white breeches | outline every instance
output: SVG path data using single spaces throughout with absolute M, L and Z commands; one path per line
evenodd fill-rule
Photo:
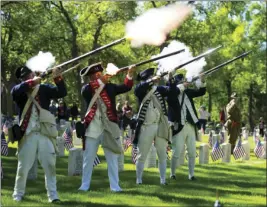
M 137 183 L 142 183 L 142 175 L 144 168 L 144 164 L 153 142 L 155 139 L 155 149 L 156 147 L 159 163 L 159 168 L 161 180 L 161 183 L 165 183 L 166 164 L 167 156 L 166 150 L 167 146 L 167 140 L 162 138 L 157 137 L 158 124 L 152 124 L 150 125 L 142 125 L 140 133 L 138 143 L 138 150 L 139 148 L 137 163 L 136 162 L 136 167 Z
M 179 165 L 179 159 L 183 149 L 183 148 L 186 143 L 188 154 L 188 160 L 189 174 L 190 176 L 194 176 L 195 159 L 196 155 L 196 137 L 195 130 L 194 126 L 193 126 L 187 122 L 186 122 L 182 130 L 172 138 L 172 151 L 171 170 L 171 175 L 175 175 L 175 171 L 178 163 L 178 167 Z
M 85 146 L 85 150 L 83 154 L 83 163 L 82 184 L 80 188 L 80 189 L 87 190 L 89 190 L 93 168 L 93 164 L 98 150 L 99 145 L 101 144 L 102 140 L 104 137 L 104 133 L 103 133 L 97 138 L 86 137 Z M 108 167 L 108 173 L 110 185 L 110 189 L 113 191 L 120 191 L 121 189 L 119 185 L 118 163 L 118 155 L 112 152 L 108 149 L 107 148 L 103 148 Z
M 25 141 L 22 147 L 18 153 L 18 164 L 14 190 L 13 197 L 18 197 L 16 196 L 22 197 L 25 192 L 26 182 L 29 170 L 30 170 L 37 156 L 40 163 L 45 172 L 45 185 L 47 190 L 47 194 L 50 201 L 51 200 L 58 199 L 56 184 L 56 166 L 55 168 L 56 160 L 56 156 L 54 147 L 50 139 L 43 135 L 38 132 L 32 132 L 25 137 Z

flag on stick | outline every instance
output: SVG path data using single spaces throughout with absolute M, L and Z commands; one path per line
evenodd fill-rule
M 236 160 L 245 156 L 246 154 L 244 149 L 242 145 L 242 144 L 240 137 L 233 151 L 233 155 L 235 160 Z
M 2 130 L 1 137 L 1 155 L 6 156 L 8 155 L 8 146 L 6 141 L 4 132 Z
M 137 147 L 132 147 L 132 161 L 135 165 L 137 160 L 138 151 Z
M 72 131 L 71 127 L 67 127 L 64 132 L 63 135 L 62 135 L 65 141 L 64 145 L 67 150 L 68 150 L 74 147 L 72 141 Z
M 126 152 L 128 148 L 132 145 L 131 140 L 130 136 L 129 138 L 128 136 L 125 140 L 124 138 L 124 151 Z
M 220 144 L 224 143 L 225 141 L 225 139 L 224 132 L 220 131 Z
M 96 154 L 96 157 L 94 161 L 93 167 L 95 167 L 99 164 L 101 163 L 99 158 Z
M 254 152 L 257 158 L 260 158 L 264 155 L 265 151 L 264 147 L 261 142 L 262 141 L 258 140 L 257 144 L 254 150 Z
M 218 141 L 218 139 L 213 147 L 211 154 L 211 157 L 213 161 L 215 161 L 223 157 L 223 152 L 221 148 L 220 149 L 220 145 Z

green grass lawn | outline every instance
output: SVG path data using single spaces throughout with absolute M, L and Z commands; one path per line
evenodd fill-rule
M 146 169 L 143 178 L 143 185 L 135 185 L 135 165 L 131 163 L 130 148 L 125 154 L 125 160 L 124 171 L 120 173 L 120 184 L 123 189 L 122 193 L 114 193 L 110 192 L 105 160 L 102 148 L 99 148 L 99 152 L 101 164 L 96 167 L 93 173 L 90 192 L 81 192 L 77 190 L 81 183 L 81 176 L 67 176 L 68 160 L 67 156 L 57 158 L 57 188 L 62 203 L 53 205 L 55 206 L 157 206 L 213 206 L 216 199 L 216 190 L 219 189 L 220 202 L 225 206 L 266 206 L 266 160 L 258 159 L 254 156 L 253 149 L 255 145 L 250 136 L 251 152 L 249 161 L 235 161 L 232 156 L 231 163 L 221 163 L 221 161 L 212 162 L 210 157 L 210 164 L 204 165 L 199 165 L 197 157 L 195 171 L 196 181 L 189 181 L 187 162 L 177 170 L 177 181 L 167 179 L 169 185 L 165 186 L 159 185 L 159 174 L 157 168 Z M 1 184 L 2 188 L 1 195 L 2 206 L 53 206 L 47 200 L 46 192 L 44 182 L 44 174 L 39 164 L 37 181 L 27 181 L 26 193 L 23 201 L 19 203 L 12 201 L 12 195 L 14 186 L 17 163 L 17 159 L 14 154 L 16 150 L 15 145 L 9 145 L 9 153 L 8 157 L 2 157 L 2 164 L 4 171 L 4 178 Z M 168 167 L 167 174 L 169 178 L 170 169 Z M 203 142 L 207 142 L 207 137 L 206 135 Z

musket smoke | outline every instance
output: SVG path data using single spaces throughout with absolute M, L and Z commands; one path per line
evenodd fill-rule
M 192 10 L 191 6 L 180 4 L 174 4 L 164 7 L 151 9 L 135 19 L 134 21 L 129 21 L 126 25 L 126 37 L 130 39 L 132 47 L 139 47 L 145 44 L 158 46 L 162 44 L 166 40 L 166 36 L 174 29 L 180 26 L 187 17 L 191 14 Z
M 45 72 L 48 68 L 52 67 L 55 63 L 55 58 L 52 54 L 51 52 L 47 52 L 43 53 L 41 50 L 37 55 L 31 58 L 26 62 L 26 66 L 33 71 Z

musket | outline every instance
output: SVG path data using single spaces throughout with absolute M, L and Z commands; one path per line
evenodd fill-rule
M 117 74 L 124 71 L 128 70 L 130 66 L 134 66 L 135 67 L 143 65 L 154 61 L 168 57 L 174 55 L 178 54 L 185 51 L 185 49 L 183 49 L 170 53 L 163 55 L 147 60 L 145 60 L 135 64 L 123 67 L 118 70 Z
M 201 54 L 196 57 L 195 57 L 188 61 L 176 67 L 174 70 L 177 70 L 185 66 L 186 65 L 187 65 L 206 56 L 214 52 L 222 47 L 223 46 L 218 46 L 218 47 L 211 49 Z M 168 74 L 168 72 L 164 72 L 159 76 L 162 77 Z
M 98 52 L 100 52 L 100 51 L 113 46 L 118 44 L 126 40 L 126 37 L 123 37 L 108 44 L 91 51 L 88 52 L 82 55 L 67 61 L 62 63 L 58 65 L 53 67 L 54 68 L 49 69 L 41 74 L 42 79 L 43 78 L 49 74 L 51 74 L 53 69 L 62 67 L 66 65 L 70 64 L 77 61 L 94 54 Z
M 237 60 L 246 56 L 253 51 L 249 51 L 247 52 L 246 52 L 236 57 L 221 64 L 217 66 L 202 73 L 195 77 L 194 76 L 190 82 L 191 82 L 195 81 L 200 78 L 200 76 L 207 75 L 209 75 L 214 72 L 218 70 L 224 66 L 225 66 Z

